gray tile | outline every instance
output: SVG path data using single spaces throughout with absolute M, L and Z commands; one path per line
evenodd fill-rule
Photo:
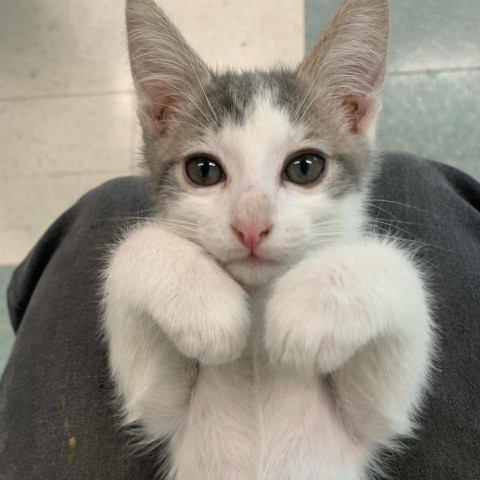
M 12 274 L 14 267 L 8 266 L 0 266 L 0 376 L 1 376 L 12 347 L 14 339 L 14 334 L 11 326 L 7 308 L 6 297 L 6 290 Z
M 480 0 L 459 0 L 455 2 L 448 0 L 391 0 L 391 36 L 389 70 L 394 71 L 404 71 L 453 68 L 471 68 L 480 66 Z M 316 38 L 343 0 L 305 0 L 306 36 L 306 44 L 308 48 L 312 46 Z
M 342 2 L 342 0 L 305 0 L 305 32 L 306 40 L 305 42 L 307 50 L 311 48 L 323 30 Z
M 389 75 L 384 90 L 383 110 L 380 118 L 377 135 L 378 143 L 382 150 L 402 150 L 455 166 L 480 179 L 480 72 L 442 72 L 410 75 Z
M 480 2 L 476 0 L 458 0 L 454 2 L 450 0 L 392 0 L 392 33 L 390 69 L 394 71 L 407 71 L 423 69 L 463 68 L 480 67 Z

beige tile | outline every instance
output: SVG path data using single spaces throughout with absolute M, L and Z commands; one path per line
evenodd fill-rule
M 19 262 L 53 220 L 89 189 L 110 178 L 131 173 L 133 136 L 135 120 L 133 93 L 112 95 L 66 98 L 32 99 L 0 102 L 0 139 L 2 172 L 0 179 L 0 264 Z
M 13 179 L 0 178 L 0 188 L 2 200 L 0 204 L 0 264 L 16 264 L 22 260 L 40 237 L 53 221 L 87 191 L 111 178 L 122 175 L 122 172 L 106 174 L 83 174 L 65 175 L 57 177 L 50 176 L 24 177 Z
M 133 135 L 132 130 L 136 117 L 133 104 L 133 94 L 116 94 L 114 95 L 64 98 L 35 99 L 8 101 L 0 102 L 0 138 L 2 177 L 33 176 L 50 173 L 56 176 L 67 173 L 90 173 L 130 171 Z
M 85 2 L 72 0 L 31 0 L 27 1 L 3 0 L 0 3 L 0 97 L 93 92 L 131 89 L 131 82 L 127 59 L 124 29 L 124 0 L 106 0 Z
M 259 67 L 269 67 L 277 61 L 283 61 L 289 64 L 296 63 L 302 58 L 304 50 L 304 0 L 261 0 L 221 0 L 183 0 L 158 1 L 179 27 L 186 38 L 209 64 L 218 66 Z
M 93 2 L 81 2 L 73 0 L 32 0 L 25 2 L 14 0 L 1 0 L 0 5 L 0 98 L 27 96 L 89 93 L 111 91 L 124 91 L 132 88 L 127 58 L 124 19 L 124 0 L 105 0 Z M 222 66 L 228 64 L 242 67 L 271 65 L 275 60 L 296 61 L 302 57 L 304 43 L 303 0 L 260 1 L 256 0 L 182 0 L 166 0 L 160 2 L 176 21 L 189 41 L 212 64 Z

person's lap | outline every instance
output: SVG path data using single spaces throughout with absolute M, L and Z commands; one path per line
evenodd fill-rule
M 107 370 L 106 352 L 99 333 L 100 269 L 109 246 L 127 225 L 148 213 L 150 206 L 143 183 L 139 178 L 124 178 L 111 181 L 87 194 L 51 227 L 15 273 L 8 292 L 12 323 L 17 332 L 17 339 L 0 384 L 0 480 L 21 479 L 153 479 L 157 469 L 156 454 L 132 455 L 132 437 L 120 429 Z M 372 196 L 371 212 L 379 234 L 393 234 L 404 239 L 405 244 L 418 249 L 417 255 L 427 267 L 435 300 L 435 317 L 440 333 L 440 347 L 433 387 L 420 420 L 421 428 L 416 439 L 407 441 L 406 448 L 401 454 L 390 456 L 388 463 L 392 479 L 480 479 L 480 302 L 480 185 L 466 175 L 450 167 L 405 156 L 391 155 L 386 157 Z

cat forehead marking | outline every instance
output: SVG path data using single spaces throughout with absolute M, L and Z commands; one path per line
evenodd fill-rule
M 275 70 L 270 72 L 245 72 L 241 73 L 229 72 L 213 76 L 210 83 L 205 90 L 204 107 L 212 109 L 216 120 L 215 125 L 219 128 L 226 123 L 243 124 L 255 108 L 253 104 L 261 97 L 268 97 L 272 106 L 276 106 L 280 109 L 287 111 L 292 115 L 302 96 L 295 76 L 290 71 Z
M 233 121 L 227 121 L 218 132 L 219 139 L 233 143 L 244 150 L 265 149 L 272 148 L 280 144 L 284 144 L 289 141 L 294 127 L 287 111 L 274 103 L 270 95 L 266 92 L 257 95 L 253 100 L 249 109 L 245 112 L 245 116 L 242 123 L 237 123 Z
M 210 132 L 209 141 L 214 150 L 220 149 L 220 155 L 226 163 L 227 168 L 232 168 L 237 174 L 241 172 L 243 180 L 252 185 L 264 181 L 269 184 L 269 179 L 274 178 L 291 150 L 301 143 L 303 136 L 303 129 L 292 122 L 288 111 L 277 104 L 268 91 L 262 91 L 252 98 L 249 107 L 245 112 L 242 122 L 238 122 L 232 118 L 224 122 L 221 127 Z

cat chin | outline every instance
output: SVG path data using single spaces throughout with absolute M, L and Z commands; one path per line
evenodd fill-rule
M 266 284 L 279 275 L 282 269 L 280 264 L 276 263 L 264 264 L 253 264 L 250 262 L 234 261 L 236 262 L 231 262 L 224 265 L 225 270 L 236 280 L 243 285 L 252 286 L 258 286 Z

